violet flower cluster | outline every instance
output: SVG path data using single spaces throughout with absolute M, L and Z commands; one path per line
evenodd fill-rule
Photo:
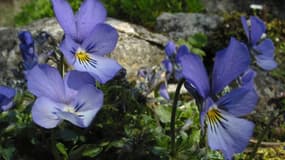
M 213 69 L 211 80 L 208 78 L 206 70 L 199 56 L 189 52 L 180 58 L 184 77 L 186 80 L 185 86 L 192 94 L 194 89 L 198 95 L 193 96 L 198 97 L 197 101 L 200 107 L 200 119 L 201 127 L 203 128 L 205 123 L 207 128 L 207 138 L 210 148 L 214 150 L 219 150 L 223 152 L 225 159 L 232 159 L 233 154 L 242 152 L 246 147 L 253 132 L 254 124 L 251 122 L 237 117 L 243 116 L 251 112 L 254 108 L 257 102 L 258 98 L 257 94 L 255 90 L 253 81 L 255 74 L 255 72 L 249 68 L 250 63 L 250 59 L 248 51 L 245 45 L 232 37 L 229 46 L 222 50 L 217 52 Z M 218 95 L 223 91 L 223 89 L 236 79 L 240 79 L 240 86 L 221 96 Z
M 167 80 L 173 75 L 174 77 L 177 81 L 181 79 L 182 77 L 181 73 L 181 69 L 180 65 L 178 61 L 178 57 L 182 54 L 183 50 L 183 48 L 182 46 L 177 49 L 175 44 L 173 41 L 169 41 L 166 45 L 165 49 L 166 57 L 162 62 L 162 65 L 166 73 L 166 79 L 160 86 L 159 91 L 161 96 L 168 100 L 170 99 L 167 89 Z
M 22 54 L 25 73 L 27 81 L 28 90 L 36 96 L 37 98 L 32 107 L 32 118 L 35 123 L 44 128 L 53 128 L 60 124 L 64 119 L 79 127 L 85 128 L 89 126 L 97 113 L 103 105 L 103 92 L 95 87 L 96 82 L 105 83 L 114 77 L 121 67 L 116 61 L 104 56 L 115 48 L 118 38 L 118 32 L 111 26 L 104 23 L 106 16 L 106 11 L 103 5 L 97 0 L 85 0 L 82 4 L 78 12 L 74 15 L 72 9 L 66 0 L 51 0 L 57 20 L 64 31 L 64 38 L 60 45 L 60 48 L 68 64 L 72 65 L 75 70 L 65 73 L 63 78 L 57 69 L 46 64 L 39 64 L 37 60 L 38 56 L 34 48 L 34 42 L 30 32 L 25 31 L 20 33 L 19 37 L 21 41 L 20 48 Z
M 106 11 L 103 5 L 97 0 L 84 0 L 79 10 L 74 14 L 72 9 L 66 0 L 51 0 L 55 15 L 64 32 L 64 38 L 60 45 L 60 49 L 69 65 L 73 66 L 75 70 L 69 71 L 62 76 L 57 69 L 46 64 L 39 64 L 37 54 L 34 48 L 34 42 L 30 32 L 21 32 L 18 37 L 21 41 L 20 48 L 24 62 L 23 62 L 28 89 L 32 93 L 37 97 L 32 108 L 32 118 L 35 123 L 44 128 L 53 128 L 58 126 L 64 119 L 77 126 L 84 128 L 89 126 L 103 104 L 104 95 L 102 91 L 96 88 L 96 81 L 103 84 L 112 79 L 122 67 L 116 61 L 105 56 L 114 50 L 118 40 L 118 33 L 113 27 L 105 23 L 106 17 Z M 265 29 L 264 23 L 256 17 L 250 17 L 249 25 L 243 16 L 242 22 L 248 41 L 248 46 L 232 37 L 228 47 L 216 53 L 212 74 L 209 78 L 201 58 L 192 52 L 184 45 L 178 47 L 171 41 L 165 46 L 166 57 L 162 64 L 166 72 L 166 81 L 160 85 L 160 94 L 166 99 L 170 99 L 167 89 L 167 81 L 172 75 L 177 80 L 185 79 L 185 87 L 195 99 L 199 107 L 201 128 L 206 127 L 208 144 L 211 149 L 221 151 L 226 159 L 232 159 L 234 154 L 242 152 L 246 147 L 253 132 L 254 127 L 253 123 L 240 117 L 250 113 L 256 105 L 258 98 L 254 85 L 255 72 L 250 67 L 251 59 L 250 54 L 254 55 L 257 65 L 266 70 L 270 70 L 278 66 L 274 60 L 274 45 L 270 39 L 262 39 Z M 12 100 L 15 95 L 15 90 L 7 87 L 0 87 L 0 104 L 2 110 L 6 110 L 12 106 Z M 223 90 L 234 81 L 239 81 L 239 86 L 224 94 Z
M 57 126 L 62 120 L 66 120 L 77 126 L 82 127 L 88 127 L 92 121 L 96 114 L 102 106 L 103 102 L 103 93 L 98 89 L 94 86 L 94 80 L 89 74 L 85 72 L 73 71 L 67 72 L 63 79 L 57 69 L 45 64 L 41 64 L 36 66 L 26 74 L 27 80 L 28 90 L 36 96 L 38 96 L 32 108 L 32 118 L 35 123 L 42 127 L 47 128 L 53 128 Z
M 113 78 L 116 73 L 122 68 L 116 61 L 111 59 L 103 56 L 114 50 L 118 39 L 118 34 L 116 30 L 111 26 L 103 22 L 106 20 L 106 11 L 103 5 L 97 0 L 85 0 L 80 7 L 79 11 L 74 15 L 72 9 L 66 0 L 52 0 L 54 12 L 59 23 L 62 28 L 63 28 L 65 35 L 63 42 L 60 44 L 60 48 L 64 55 L 68 63 L 73 66 L 76 70 L 89 72 L 93 77 L 101 83 L 105 83 L 109 80 Z
M 256 62 L 258 66 L 265 70 L 271 70 L 277 67 L 277 64 L 274 59 L 274 54 L 275 48 L 273 43 L 271 39 L 267 38 L 265 39 L 264 40 L 263 35 L 265 35 L 266 26 L 262 20 L 255 16 L 250 16 L 250 19 L 247 21 L 245 17 L 241 17 L 241 20 L 243 28 L 248 39 L 248 47 L 250 51 L 250 52 L 255 58 Z
M 185 87 L 195 99 L 200 112 L 200 120 L 202 131 L 206 123 L 207 138 L 210 148 L 214 150 L 220 150 L 224 155 L 225 159 L 232 159 L 234 154 L 242 152 L 246 147 L 253 133 L 254 123 L 238 117 L 246 115 L 253 111 L 258 101 L 258 97 L 254 85 L 254 80 L 256 73 L 250 67 L 252 54 L 255 58 L 256 62 L 258 66 L 265 70 L 273 70 L 277 65 L 274 59 L 274 47 L 273 42 L 269 38 L 263 39 L 262 35 L 265 33 L 265 24 L 258 18 L 251 15 L 249 24 L 244 17 L 241 18 L 244 29 L 248 39 L 247 45 L 239 41 L 232 37 L 228 47 L 216 53 L 212 76 L 209 78 L 205 68 L 201 59 L 198 55 L 191 53 L 187 47 L 183 45 L 177 51 L 175 44 L 170 40 L 165 47 L 166 58 L 162 63 L 167 75 L 167 81 L 174 72 L 175 80 L 186 79 Z M 167 82 L 160 86 L 160 95 L 169 100 L 167 89 Z M 232 89 L 226 93 L 223 92 L 225 88 L 229 87 L 232 83 L 238 81 L 238 87 Z

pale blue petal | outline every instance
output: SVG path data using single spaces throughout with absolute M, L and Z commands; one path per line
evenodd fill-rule
M 201 59 L 198 55 L 191 53 L 186 46 L 182 45 L 178 50 L 177 59 L 177 64 L 180 65 L 182 72 L 183 77 L 191 84 L 195 87 L 200 95 L 201 96 L 204 98 L 206 98 L 209 94 L 209 82 L 206 70 L 203 63 Z
M 250 57 L 248 49 L 244 44 L 238 41 L 234 38 L 232 36 L 229 46 L 225 49 L 217 52 L 215 57 L 215 61 L 213 70 L 212 81 L 212 94 L 214 95 L 218 93 L 223 90 L 225 86 L 226 86 L 234 80 L 240 75 L 248 69 L 250 62 Z
M 95 85 L 96 83 L 95 79 L 87 72 L 82 72 L 74 70 L 68 72 L 68 76 L 64 78 L 64 80 L 67 85 L 67 87 L 71 88 L 75 90 L 78 90 L 85 85 L 89 84 L 91 85 Z
M 168 41 L 168 42 L 165 47 L 165 51 L 166 55 L 170 57 L 171 56 L 176 53 L 176 46 L 174 42 L 172 41 Z
M 85 104 L 80 108 L 78 108 L 78 111 L 79 113 L 84 112 L 90 110 L 95 110 L 96 112 L 102 107 L 103 103 L 103 97 L 104 95 L 102 91 L 98 89 L 93 85 L 85 85 L 80 89 L 76 98 L 77 100 L 76 99 L 77 104 Z
M 171 73 L 170 74 L 173 72 L 173 68 L 172 64 L 169 59 L 166 59 L 162 61 L 162 64 L 167 73 Z
M 232 91 L 219 99 L 216 103 L 218 106 L 220 108 L 235 116 L 242 116 L 248 114 L 253 111 L 256 106 L 258 100 L 258 96 L 254 88 L 249 89 L 245 88 L 239 88 L 232 90 Z
M 84 128 L 88 126 L 84 126 L 82 116 L 80 115 L 75 114 L 70 112 L 60 111 L 57 114 L 61 119 L 66 120 L 73 124 L 74 125 L 78 126 L 79 127 Z
M 2 111 L 6 111 L 10 109 L 13 105 L 13 101 L 10 101 L 9 103 L 1 106 Z
M 261 57 L 257 56 L 256 57 L 256 62 L 258 66 L 265 70 L 269 71 L 275 69 L 277 66 L 277 64 L 275 60 L 273 59 L 265 59 Z
M 0 86 L 0 105 L 1 109 L 0 110 L 5 111 L 9 109 L 13 106 L 13 100 L 16 94 L 16 90 L 13 88 L 8 87 L 4 86 Z
M 171 99 L 170 98 L 167 90 L 167 82 L 163 83 L 160 85 L 159 92 L 161 96 L 167 100 Z
M 101 55 L 102 56 L 106 54 L 110 53 L 115 49 L 118 39 L 118 34 L 115 28 L 107 24 L 99 23 L 101 24 L 97 24 L 90 34 L 83 40 L 82 46 L 86 52 L 97 55 Z
M 27 82 L 28 90 L 32 93 L 38 97 L 48 97 L 53 100 L 59 102 L 64 102 L 65 98 L 65 92 L 64 83 L 61 76 L 56 68 L 50 66 L 45 64 L 40 64 L 42 65 L 37 65 L 27 73 L 26 78 L 27 78 Z
M 249 40 L 250 39 L 249 36 L 249 29 L 246 18 L 243 16 L 241 16 L 241 20 L 243 28 L 248 39 Z
M 86 85 L 80 89 L 72 106 L 75 111 L 74 113 L 66 112 L 63 111 L 59 114 L 61 118 L 67 120 L 76 126 L 84 128 L 89 126 L 97 113 L 101 108 L 103 104 L 103 92 L 95 87 L 91 85 Z
M 100 1 L 96 0 L 85 0 L 80 7 L 79 11 L 77 12 L 75 17 L 76 21 L 76 25 L 78 34 L 78 40 L 81 41 L 89 37 L 91 32 L 96 25 L 105 21 L 107 13 L 104 7 Z
M 241 85 L 244 89 L 245 88 L 251 89 L 255 87 L 254 81 L 255 75 L 256 77 L 256 72 L 250 68 L 241 76 Z
M 219 150 L 223 152 L 225 159 L 231 160 L 234 154 L 243 152 L 248 144 L 253 132 L 254 126 L 255 125 L 251 122 L 243 119 L 237 118 L 225 112 L 221 111 L 223 113 L 221 114 L 224 119 L 221 119 L 221 122 L 216 122 L 215 128 L 211 128 L 209 124 L 208 125 L 207 129 L 208 143 L 211 149 L 215 150 Z
M 204 127 L 204 124 L 207 113 L 209 109 L 216 106 L 216 105 L 212 99 L 213 98 L 208 97 L 203 101 L 202 108 L 200 114 L 200 124 L 203 131 Z
M 51 0 L 53 7 L 54 12 L 58 22 L 63 29 L 65 34 L 74 37 L 72 38 L 76 38 L 77 36 L 76 26 L 75 21 L 74 15 L 72 9 L 69 4 L 66 0 Z
M 16 90 L 13 88 L 8 87 L 4 86 L 0 86 L 0 95 L 3 95 L 8 98 L 13 98 L 16 94 Z
M 274 54 L 275 48 L 273 43 L 272 40 L 268 39 L 266 39 L 259 44 L 260 45 L 254 46 L 254 50 L 258 53 L 256 55 L 255 53 L 256 62 L 258 66 L 265 70 L 271 70 L 277 67 L 277 64 L 275 60 L 274 59 Z
M 83 63 L 78 60 L 76 60 L 74 64 L 74 68 L 79 71 L 82 71 L 87 72 L 90 74 L 97 80 L 101 83 L 105 83 L 113 78 L 116 74 L 121 68 L 121 66 L 115 60 L 105 57 L 95 55 L 91 54 L 88 54 L 91 59 L 89 62 L 85 62 Z
M 71 87 L 68 83 L 68 82 L 70 78 L 71 73 L 75 71 L 70 71 L 66 73 L 63 79 L 65 88 L 65 92 L 66 96 L 65 102 L 71 102 L 73 101 L 75 96 L 77 95 L 78 92 L 79 91 Z
M 250 18 L 251 28 L 250 30 L 251 40 L 252 45 L 254 45 L 260 40 L 263 33 L 265 33 L 266 28 L 264 22 L 262 20 L 255 16 L 251 16 Z
M 265 59 L 266 57 L 269 58 L 273 59 L 274 55 L 275 48 L 273 43 L 271 39 L 266 39 L 264 40 L 259 44 L 253 47 L 258 53 L 255 55 L 260 55 L 264 56 Z
M 65 37 L 63 41 L 61 42 L 60 47 L 61 52 L 63 53 L 66 60 L 68 64 L 73 65 L 73 64 L 75 61 L 75 56 L 76 52 L 80 46 L 80 45 L 73 40 L 71 36 L 65 35 Z
M 32 108 L 32 118 L 35 123 L 40 126 L 48 129 L 56 127 L 61 121 L 57 114 L 58 114 L 60 108 L 63 108 L 63 104 L 54 102 L 48 98 L 44 97 L 39 97 L 35 102 Z

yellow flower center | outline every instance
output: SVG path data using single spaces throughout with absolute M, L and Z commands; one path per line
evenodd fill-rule
M 89 55 L 87 55 L 89 54 L 84 51 L 78 51 L 75 55 L 77 59 L 78 59 L 80 63 L 85 63 L 90 61 L 91 59 Z
M 77 59 L 78 61 L 78 62 L 86 68 L 90 67 L 95 68 L 97 68 L 97 62 L 94 58 L 93 60 L 91 56 L 89 53 L 84 50 L 80 48 L 79 47 L 75 54 L 76 61 Z
M 207 117 L 208 121 L 210 124 L 211 125 L 215 124 L 215 123 L 219 122 L 223 119 L 224 119 L 222 116 L 220 111 L 216 108 L 214 108 L 210 109 L 207 113 Z

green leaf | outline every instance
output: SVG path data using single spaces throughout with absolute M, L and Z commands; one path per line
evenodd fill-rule
M 178 46 L 185 45 L 189 48 L 192 48 L 191 44 L 187 41 L 183 39 L 178 39 L 178 41 L 176 43 Z
M 103 151 L 103 148 L 99 147 L 91 147 L 91 145 L 89 149 L 89 147 L 83 151 L 82 155 L 86 157 L 90 157 L 93 158 L 99 154 Z
M 1 160 L 1 156 L 4 160 L 9 160 L 13 159 L 13 154 L 14 156 L 16 149 L 14 147 L 2 148 L 0 145 L 0 158 Z
M 205 56 L 206 55 L 204 51 L 200 49 L 196 48 L 192 48 L 191 51 L 192 52 L 200 56 Z
M 194 35 L 189 37 L 188 40 L 188 41 L 192 46 L 196 48 L 200 48 L 206 46 L 207 42 L 207 36 L 205 34 L 201 33 L 196 33 L 198 34 L 194 34 Z
M 103 142 L 99 145 L 102 147 L 104 147 L 110 144 L 110 142 L 108 141 L 104 142 Z
M 82 156 L 86 157 L 90 157 L 93 158 L 99 154 L 103 151 L 103 147 L 97 145 L 91 144 L 84 144 L 78 147 L 76 147 L 76 149 L 71 150 L 70 155 L 70 159 L 73 160 L 82 159 Z
M 200 139 L 200 130 L 192 130 L 191 136 L 189 136 L 192 144 L 195 143 L 199 143 Z
M 114 141 L 111 143 L 110 144 L 110 145 L 115 147 L 118 148 L 122 148 L 125 144 L 126 143 L 122 140 L 117 140 L 119 141 Z
M 105 149 L 106 151 L 113 147 L 118 148 L 123 148 L 124 145 L 125 147 L 125 141 L 123 140 L 117 140 L 115 141 L 114 141 L 108 144 L 108 145 Z
M 159 118 L 160 121 L 164 123 L 166 123 L 170 122 L 171 116 L 171 109 L 170 107 L 162 106 L 158 106 L 154 108 L 154 110 L 156 114 Z
M 56 146 L 57 150 L 64 156 L 64 160 L 67 160 L 68 159 L 68 155 L 66 151 L 65 145 L 61 143 L 57 143 Z

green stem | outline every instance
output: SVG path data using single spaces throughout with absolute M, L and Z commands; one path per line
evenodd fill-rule
M 259 134 L 257 143 L 256 144 L 248 159 L 251 160 L 253 159 L 256 154 L 257 151 L 259 147 L 265 136 L 269 132 L 270 128 L 274 122 L 278 119 L 279 116 L 284 114 L 285 112 L 285 110 L 281 110 L 283 111 L 280 111 L 278 115 L 272 118 L 269 122 L 265 127 L 264 131 Z
M 179 101 L 179 96 L 182 85 L 183 84 L 185 80 L 183 79 L 181 80 L 180 80 L 177 86 L 175 93 L 172 107 L 171 120 L 170 124 L 171 130 L 170 132 L 171 136 L 171 156 L 174 157 L 176 153 L 175 138 L 175 119 L 177 107 L 178 99 Z
M 206 137 L 205 126 L 204 129 L 201 129 L 200 134 L 199 147 L 202 148 L 206 146 L 205 141 L 206 143 L 205 139 Z

